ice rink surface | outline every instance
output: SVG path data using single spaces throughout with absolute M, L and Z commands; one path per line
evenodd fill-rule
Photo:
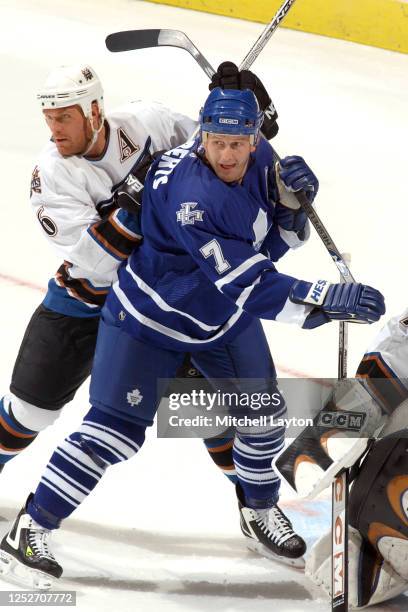
M 134 460 L 110 470 L 96 491 L 54 537 L 56 556 L 66 570 L 58 588 L 76 590 L 78 611 L 104 610 L 178 612 L 211 610 L 265 612 L 275 609 L 285 612 L 325 612 L 329 603 L 317 600 L 301 575 L 248 553 L 240 534 L 233 488 L 211 463 L 199 440 L 157 440 L 153 429 L 142 451 Z M 6 392 L 20 340 L 30 315 L 41 299 L 45 285 L 60 263 L 49 249 L 31 212 L 28 198 L 29 182 L 36 155 L 49 137 L 34 96 L 49 70 L 56 64 L 85 61 L 94 66 L 104 83 L 107 110 L 127 100 L 140 98 L 158 100 L 195 117 L 207 93 L 207 78 L 187 52 L 168 48 L 112 55 L 105 49 L 104 38 L 112 31 L 137 28 L 170 28 L 184 30 L 214 66 L 226 59 L 241 61 L 261 32 L 263 25 L 135 1 L 0 0 L 0 71 L 2 83 L 0 161 L 2 185 L 0 263 L 1 352 L 0 383 Z M 292 153 L 304 155 L 319 177 L 321 186 L 317 201 L 318 211 L 340 250 L 351 252 L 353 275 L 363 282 L 379 288 L 385 295 L 390 316 L 406 306 L 407 198 L 406 150 L 408 139 L 408 56 L 335 40 L 282 29 L 278 31 L 253 66 L 271 93 L 280 115 L 280 134 L 273 143 L 281 155 Z M 87 408 L 87 384 L 54 427 L 43 433 L 27 451 L 9 465 L 1 476 L 1 525 L 4 532 L 38 478 L 56 443 L 76 428 Z M 280 374 L 336 377 L 337 328 L 333 323 L 311 333 L 267 321 L 265 327 Z M 337 270 L 314 233 L 308 245 L 279 264 L 279 269 L 305 279 L 327 278 L 337 282 Z M 283 488 L 283 507 L 294 516 L 301 531 L 311 541 L 328 525 L 327 506 L 299 505 Z M 350 372 L 354 371 L 369 340 L 381 324 L 350 329 Z M 408 609 L 404 597 L 376 609 L 386 611 Z M 0 590 L 10 588 L 1 581 Z

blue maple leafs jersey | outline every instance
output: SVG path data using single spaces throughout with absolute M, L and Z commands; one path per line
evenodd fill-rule
M 300 241 L 294 233 L 283 231 L 274 221 L 275 184 L 271 183 L 269 170 L 273 165 L 273 150 L 267 141 L 262 139 L 250 161 L 243 183 L 225 183 L 218 178 L 202 157 L 198 142 L 191 141 L 166 153 L 153 164 L 146 180 L 142 211 L 143 243 L 120 268 L 117 282 L 110 293 L 106 305 L 125 331 L 142 340 L 171 349 L 189 351 L 202 350 L 227 342 L 255 317 L 302 324 L 312 307 L 291 303 L 288 298 L 289 292 L 296 279 L 278 272 L 273 264 L 291 247 L 300 246 Z

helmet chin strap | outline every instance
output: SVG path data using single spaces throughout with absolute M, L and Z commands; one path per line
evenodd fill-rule
M 102 129 L 104 125 L 104 118 L 102 114 L 100 117 L 101 123 L 98 129 L 95 129 L 92 116 L 89 119 L 92 131 L 92 136 L 84 152 L 81 153 L 80 156 L 86 156 L 92 149 L 96 143 L 98 136 Z

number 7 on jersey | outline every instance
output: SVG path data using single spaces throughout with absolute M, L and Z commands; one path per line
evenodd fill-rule
M 228 261 L 225 259 L 220 245 L 216 239 L 212 239 L 202 247 L 201 246 L 200 251 L 206 259 L 214 255 L 215 261 L 215 266 L 216 270 L 220 275 L 226 271 L 231 267 Z

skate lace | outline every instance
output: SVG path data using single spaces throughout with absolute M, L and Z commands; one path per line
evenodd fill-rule
M 27 536 L 28 543 L 32 550 L 34 554 L 51 560 L 55 561 L 55 557 L 53 555 L 50 551 L 48 545 L 48 541 L 51 535 L 50 531 L 38 525 L 35 521 L 31 520 Z
M 274 542 L 278 545 L 282 544 L 296 534 L 293 529 L 289 520 L 285 517 L 277 506 L 273 506 L 271 509 L 261 510 L 257 510 L 258 516 L 256 521 L 264 533 Z

